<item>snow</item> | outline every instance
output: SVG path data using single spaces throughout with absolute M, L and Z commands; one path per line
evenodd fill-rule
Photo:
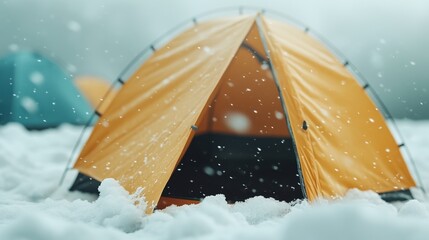
M 23 97 L 21 101 L 21 104 L 27 112 L 32 113 L 34 113 L 38 111 L 38 103 L 30 97 Z
M 240 112 L 229 112 L 225 117 L 225 119 L 224 119 L 227 126 L 232 130 L 238 133 L 243 133 L 248 132 L 251 126 L 251 122 L 248 116 Z
M 74 21 L 69 21 L 68 23 L 68 27 L 70 31 L 77 32 L 79 32 L 81 30 L 81 26 L 78 22 Z
M 19 46 L 16 44 L 10 44 L 8 48 L 9 48 L 10 51 L 14 52 L 19 50 Z
M 281 120 L 284 118 L 283 113 L 278 111 L 275 111 L 275 115 L 276 119 Z
M 31 73 L 30 77 L 30 81 L 35 85 L 42 85 L 44 82 L 44 78 L 43 74 L 37 71 L 33 71 L 35 72 Z
M 77 126 L 63 125 L 58 128 L 41 131 L 28 131 L 20 125 L 11 123 L 0 127 L 0 239 L 69 240 L 118 239 L 124 240 L 145 239 L 290 239 L 308 240 L 313 239 L 327 240 L 340 239 L 360 240 L 383 239 L 395 240 L 412 239 L 427 239 L 429 235 L 429 201 L 423 199 L 393 204 L 385 203 L 376 193 L 351 190 L 342 200 L 321 200 L 311 203 L 304 201 L 289 203 L 258 197 L 234 204 L 228 204 L 223 195 L 209 196 L 200 204 L 177 207 L 173 206 L 150 215 L 144 215 L 145 203 L 138 193 L 130 196 L 115 180 L 107 179 L 101 183 L 99 198 L 83 193 L 67 191 L 68 186 L 72 183 L 75 173 L 68 174 L 63 185 L 59 186 L 59 181 L 82 128 Z M 399 126 L 418 168 L 426 187 L 429 187 L 429 149 L 425 146 L 429 139 L 429 121 L 400 120 Z

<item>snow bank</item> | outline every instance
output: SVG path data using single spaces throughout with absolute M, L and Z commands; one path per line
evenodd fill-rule
M 411 157 L 413 158 L 416 163 L 419 172 L 422 179 L 423 184 L 426 189 L 426 192 L 429 192 L 429 149 L 428 145 L 429 139 L 429 122 L 427 121 L 400 120 L 398 123 L 398 127 L 403 138 L 404 138 L 405 142 L 411 153 Z
M 65 163 L 70 156 L 71 151 L 77 139 L 80 132 L 80 128 L 67 125 L 62 126 L 57 129 L 51 129 L 43 131 L 28 131 L 22 126 L 12 122 L 5 127 L 0 127 L 0 174 L 1 178 L 0 185 L 0 196 L 7 193 L 7 197 L 1 197 L 1 199 L 14 199 L 36 201 L 46 198 L 58 186 L 58 182 L 65 166 Z
M 73 176 L 66 179 L 66 183 L 58 189 L 58 183 L 72 149 L 81 131 L 80 127 L 65 125 L 58 128 L 42 131 L 28 131 L 15 123 L 0 127 L 0 239 L 32 239 L 36 240 L 101 239 L 222 239 L 298 239 L 302 240 L 313 239 L 347 239 L 356 240 L 387 239 L 392 240 L 415 239 L 427 239 L 429 235 L 429 201 L 415 200 L 393 205 L 382 201 L 378 195 L 372 192 L 350 191 L 343 199 L 334 201 L 320 200 L 310 204 L 305 201 L 287 203 L 261 197 L 257 197 L 231 205 L 226 202 L 223 195 L 212 196 L 205 199 L 201 204 L 177 207 L 173 206 L 150 215 L 144 215 L 145 204 L 143 199 L 136 198 L 137 194 L 131 196 L 115 181 L 107 178 L 100 186 L 100 197 L 96 199 L 89 195 L 67 191 L 67 185 L 71 184 Z M 426 185 L 429 185 L 429 169 L 427 160 L 429 152 L 425 145 L 429 139 L 429 122 L 400 121 L 400 127 Z

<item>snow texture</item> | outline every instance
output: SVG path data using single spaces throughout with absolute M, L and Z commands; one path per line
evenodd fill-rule
M 40 131 L 28 131 L 18 124 L 10 124 L 0 127 L 0 239 L 68 240 L 119 239 L 123 240 L 144 239 L 266 239 L 333 240 L 337 239 L 362 240 L 378 240 L 429 239 L 429 201 L 422 199 L 393 204 L 385 203 L 376 193 L 351 190 L 343 199 L 334 201 L 320 200 L 310 204 L 306 201 L 287 203 L 261 197 L 257 197 L 233 204 L 228 204 L 223 195 L 210 196 L 197 205 L 173 206 L 150 215 L 144 215 L 145 204 L 144 199 L 138 198 L 138 194 L 130 195 L 115 181 L 111 179 L 104 180 L 99 189 L 101 194 L 99 198 L 78 192 L 68 192 L 67 189 L 73 180 L 75 174 L 68 174 L 64 184 L 57 186 L 72 149 L 81 131 L 80 127 L 64 125 L 56 129 Z M 425 145 L 429 140 L 429 122 L 402 120 L 399 125 L 412 154 L 425 186 L 429 187 L 429 149 Z

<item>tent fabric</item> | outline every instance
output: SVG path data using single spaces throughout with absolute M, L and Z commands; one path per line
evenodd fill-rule
M 110 103 L 111 103 L 113 99 L 116 94 L 116 89 L 114 88 L 111 89 L 111 84 L 105 80 L 96 77 L 88 76 L 80 76 L 75 79 L 75 84 L 80 91 L 90 103 L 92 107 L 102 114 Z
M 193 134 L 191 126 L 199 123 L 199 117 L 216 88 L 221 77 L 253 23 L 255 18 L 241 17 L 242 18 L 222 19 L 205 22 L 187 31 L 171 41 L 166 47 L 159 49 L 126 83 L 126 87 L 122 88 L 99 121 L 83 150 L 75 167 L 80 171 L 99 180 L 111 177 L 118 179 L 128 191 L 133 192 L 139 187 L 152 185 L 143 192 L 148 203 L 148 212 L 152 211 L 159 199 L 162 191 L 190 139 Z M 142 161 L 135 160 L 137 156 L 142 157 Z M 112 145 L 112 141 L 118 143 Z
M 251 29 L 245 38 L 241 46 L 236 53 L 228 68 L 223 75 L 224 82 L 222 82 L 214 100 L 209 105 L 209 112 L 202 121 L 197 134 L 201 134 L 207 132 L 215 132 L 229 134 L 237 134 L 249 136 L 259 135 L 263 135 L 275 137 L 288 137 L 289 133 L 286 125 L 281 102 L 276 93 L 278 92 L 268 65 L 269 61 L 266 55 L 261 41 L 260 40 L 257 25 L 253 24 Z M 241 116 L 254 116 L 248 126 L 241 126 L 234 128 L 229 127 L 235 119 Z M 221 121 L 225 118 L 231 118 L 231 121 Z
M 63 123 L 80 124 L 86 124 L 93 110 L 87 101 L 76 88 L 71 79 L 61 68 L 51 61 L 38 53 L 30 52 L 17 52 L 0 59 L 0 124 L 5 124 L 9 122 L 18 122 L 30 129 L 40 129 L 58 126 Z
M 232 202 L 239 201 L 258 195 L 275 198 L 286 201 L 291 201 L 303 198 L 299 183 L 300 181 L 294 152 L 278 92 L 269 67 L 268 60 L 261 42 L 256 24 L 253 25 L 222 77 L 219 89 L 212 101 L 208 103 L 208 109 L 205 113 L 194 138 L 163 191 L 162 196 L 204 198 L 204 196 L 223 193 L 228 201 Z
M 409 189 L 416 185 L 380 112 L 350 72 L 325 48 L 308 34 L 285 23 L 268 19 L 260 15 L 223 18 L 200 23 L 179 35 L 157 51 L 129 78 L 100 118 L 74 166 L 82 174 L 99 181 L 108 178 L 115 178 L 130 192 L 135 192 L 140 186 L 148 204 L 147 213 L 152 212 L 161 197 L 197 200 L 208 194 L 223 193 L 231 200 L 240 200 L 237 196 L 267 195 L 283 200 L 290 200 L 287 195 L 314 200 L 319 197 L 330 198 L 341 197 L 349 189 L 373 190 L 382 193 Z M 215 186 L 207 191 L 204 184 Z M 282 176 L 289 179 L 282 183 Z
M 299 156 L 308 198 L 340 196 L 349 188 L 370 189 L 379 192 L 391 191 L 392 187 L 397 190 L 416 186 L 404 162 L 399 149 L 380 112 L 349 71 L 323 46 L 304 32 L 278 21 L 264 19 L 262 23 L 265 37 L 270 51 L 274 68 L 277 74 L 282 95 L 289 113 L 291 125 Z M 303 130 L 303 120 L 308 124 L 308 130 Z

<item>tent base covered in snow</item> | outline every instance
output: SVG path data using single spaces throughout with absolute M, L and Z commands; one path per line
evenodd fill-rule
M 396 142 L 382 114 L 351 71 L 325 47 L 303 29 L 259 15 L 228 17 L 199 22 L 160 48 L 125 81 L 120 80 L 122 87 L 100 118 L 74 166 L 80 173 L 98 181 L 114 177 L 128 192 L 133 193 L 140 189 L 148 204 L 147 214 L 151 212 L 162 197 L 197 200 L 213 194 L 224 194 L 228 201 L 239 201 L 260 195 L 286 201 L 305 198 L 311 201 L 320 198 L 341 198 L 349 189 L 372 190 L 390 199 L 411 197 L 408 190 L 416 185 L 401 154 L 401 145 Z M 79 177 L 72 189 L 85 189 L 81 185 L 93 189 L 97 185 Z

